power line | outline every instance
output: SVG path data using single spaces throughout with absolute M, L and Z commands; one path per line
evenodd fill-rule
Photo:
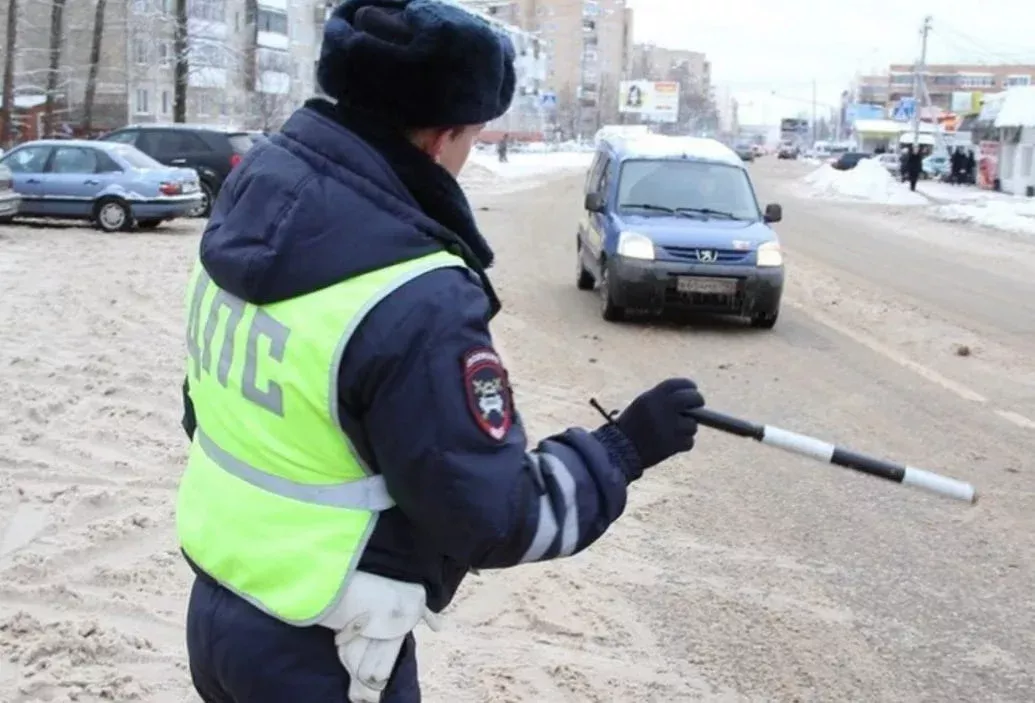
M 962 48 L 972 54 L 984 57 L 974 63 L 983 64 L 1018 64 L 1035 63 L 1035 54 L 1019 52 L 1006 52 L 991 49 L 981 41 L 954 27 L 940 23 L 937 34 L 944 39 L 946 39 L 957 48 Z

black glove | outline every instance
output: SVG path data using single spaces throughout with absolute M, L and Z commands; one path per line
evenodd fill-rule
M 702 407 L 705 401 L 692 380 L 681 378 L 673 378 L 662 382 L 639 396 L 614 420 L 618 428 L 629 440 L 635 448 L 641 461 L 641 469 L 650 468 L 678 453 L 690 451 L 694 445 L 697 423 L 689 414 L 690 410 Z

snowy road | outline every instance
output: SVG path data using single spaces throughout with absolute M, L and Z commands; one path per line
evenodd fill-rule
M 862 332 L 949 379 L 963 397 L 983 397 L 993 406 L 1000 402 L 1035 421 L 1035 238 L 936 220 L 923 208 L 840 202 L 800 197 L 796 182 L 804 169 L 797 163 L 767 159 L 753 165 L 752 172 L 762 200 L 781 200 L 785 205 L 785 221 L 777 227 L 792 262 L 791 300 L 809 311 L 832 316 L 842 324 Z M 953 352 L 962 345 L 973 353 L 963 358 Z
M 481 223 L 498 251 L 495 279 L 505 308 L 494 323 L 530 434 L 537 438 L 571 425 L 595 426 L 601 420 L 585 402 L 591 395 L 616 408 L 665 376 L 685 374 L 697 379 L 712 406 L 939 471 L 978 484 L 983 502 L 971 508 L 703 430 L 695 453 L 651 470 L 632 490 L 625 516 L 603 540 L 575 559 L 474 576 L 464 585 L 441 634 L 420 633 L 422 678 L 429 703 L 602 703 L 696 701 L 1035 701 L 1035 463 L 1035 392 L 1030 326 L 995 313 L 945 304 L 913 279 L 936 276 L 934 265 L 890 235 L 899 226 L 914 232 L 909 237 L 950 240 L 930 249 L 930 259 L 959 263 L 958 276 L 982 267 L 967 249 L 976 241 L 1018 271 L 1032 253 L 1016 242 L 891 211 L 859 220 L 855 206 L 795 200 L 783 191 L 790 177 L 764 160 L 752 166 L 764 195 L 783 202 L 787 220 L 778 227 L 790 250 L 790 286 L 782 319 L 771 333 L 722 323 L 695 326 L 603 323 L 595 296 L 574 286 L 573 244 L 583 176 L 560 176 L 534 190 L 473 197 Z M 5 228 L 0 233 L 0 326 L 18 332 L 0 337 L 0 606 L 0 701 L 193 701 L 183 666 L 182 617 L 190 574 L 175 551 L 171 504 L 186 445 L 179 426 L 183 287 L 198 227 L 184 222 L 154 233 L 108 236 L 84 230 Z M 853 249 L 838 252 L 836 234 L 851 236 Z

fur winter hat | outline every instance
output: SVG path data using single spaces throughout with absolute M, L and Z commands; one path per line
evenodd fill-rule
M 326 24 L 317 76 L 321 89 L 345 109 L 355 108 L 408 128 L 460 126 L 485 123 L 507 112 L 515 91 L 514 48 L 512 42 L 487 21 L 459 7 L 439 0 L 348 0 L 336 8 Z

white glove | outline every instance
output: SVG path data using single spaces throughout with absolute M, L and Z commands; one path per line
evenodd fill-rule
M 347 589 L 340 603 L 320 624 L 334 630 L 339 659 L 350 676 L 349 698 L 352 703 L 379 703 L 397 660 L 405 638 L 423 619 L 434 632 L 440 629 L 440 617 L 427 608 L 424 588 L 420 585 L 392 580 L 363 572 L 357 571 L 352 576 Z

